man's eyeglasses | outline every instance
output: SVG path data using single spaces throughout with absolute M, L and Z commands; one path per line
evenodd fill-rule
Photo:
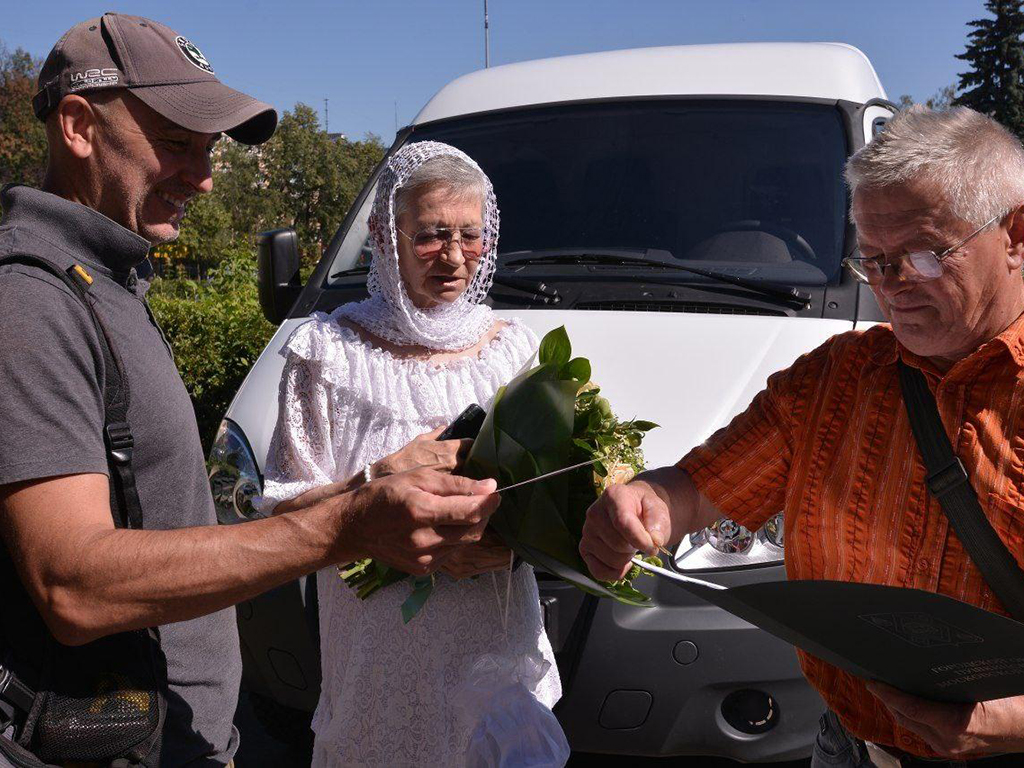
M 410 235 L 398 228 L 398 232 L 411 241 L 414 253 L 418 258 L 425 259 L 434 258 L 443 251 L 449 251 L 455 242 L 459 244 L 463 257 L 469 260 L 476 260 L 480 258 L 484 249 L 484 241 L 483 230 L 478 227 L 448 228 L 443 227 L 429 227 Z
M 917 283 L 930 281 L 940 277 L 943 271 L 942 261 L 947 257 L 965 245 L 1001 217 L 996 215 L 955 245 L 939 253 L 929 250 L 911 252 L 891 261 L 886 261 L 884 256 L 858 257 L 851 256 L 843 259 L 843 265 L 849 268 L 856 279 L 862 282 L 874 285 L 881 283 L 884 278 L 885 270 L 895 266 L 902 278 L 907 281 Z

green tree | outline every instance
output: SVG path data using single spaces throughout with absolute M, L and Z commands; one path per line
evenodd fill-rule
M 956 56 L 970 64 L 971 70 L 959 75 L 960 95 L 955 99 L 956 104 L 966 106 L 992 117 L 1024 139 L 1024 21 L 1024 0 L 987 0 L 985 7 L 995 18 L 974 20 L 967 24 L 975 29 L 969 33 L 965 52 Z
M 232 226 L 232 217 L 219 198 L 208 195 L 200 195 L 189 203 L 186 216 L 187 225 L 181 226 L 179 238 L 168 248 L 173 265 L 184 268 L 187 274 L 199 278 L 206 277 L 209 269 L 223 260 L 238 238 Z
M 248 372 L 274 332 L 274 327 L 264 319 L 259 306 L 255 278 L 256 265 L 254 250 L 245 243 L 234 242 L 226 248 L 219 263 L 205 280 L 159 278 L 154 281 L 147 298 L 174 351 L 175 361 L 192 399 L 204 449 L 208 451 L 224 413 Z
M 361 141 L 351 141 L 328 134 L 320 128 L 317 112 L 299 103 L 293 111 L 285 113 L 273 138 L 259 147 L 249 147 L 225 138 L 219 143 L 213 158 L 214 184 L 212 193 L 191 203 L 177 244 L 159 249 L 158 254 L 177 264 L 188 264 L 192 274 L 218 261 L 215 253 L 224 246 L 217 232 L 230 231 L 230 239 L 250 240 L 259 231 L 281 227 L 294 227 L 298 234 L 304 265 L 313 265 L 344 218 L 366 180 L 383 155 L 385 149 L 379 138 L 371 134 Z
M 36 81 L 42 62 L 19 47 L 12 53 L 0 42 L 0 184 L 15 182 L 29 183 L 37 186 L 41 183 L 45 170 L 47 154 L 44 126 L 35 116 L 32 110 L 31 101 L 36 89 Z
M 275 136 L 262 148 L 261 157 L 265 183 L 257 184 L 265 200 L 264 223 L 274 226 L 290 226 L 296 228 L 305 264 L 315 263 L 324 247 L 337 229 L 373 167 L 383 155 L 384 148 L 379 139 L 371 134 L 363 142 L 351 142 L 343 138 L 333 137 L 320 128 L 317 111 L 301 103 L 282 118 Z
M 942 110 L 948 109 L 954 104 L 956 96 L 956 86 L 951 85 L 942 88 L 931 96 L 924 102 L 924 106 L 929 109 Z M 913 98 L 908 93 L 900 96 L 897 103 L 900 109 L 907 109 L 916 104 Z
M 219 141 L 214 157 L 214 189 L 207 197 L 217 199 L 230 218 L 230 229 L 236 236 L 251 237 L 260 230 L 273 227 L 274 212 L 267 191 L 269 182 L 263 169 L 262 155 L 263 147 L 252 147 L 226 138 Z

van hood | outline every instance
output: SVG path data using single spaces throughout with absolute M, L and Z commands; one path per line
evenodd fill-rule
M 505 318 L 517 317 L 541 337 L 550 330 L 565 325 L 573 346 L 573 355 L 590 358 L 594 379 L 620 419 L 639 418 L 660 424 L 644 440 L 643 448 L 648 467 L 672 464 L 743 410 L 762 387 L 770 374 L 791 364 L 800 355 L 813 349 L 833 335 L 853 329 L 850 321 L 807 318 L 714 315 L 678 313 L 560 310 L 533 310 L 496 313 Z M 284 361 L 279 349 L 303 319 L 291 319 L 281 326 L 242 385 L 226 415 L 245 431 L 262 472 L 277 416 L 277 394 Z

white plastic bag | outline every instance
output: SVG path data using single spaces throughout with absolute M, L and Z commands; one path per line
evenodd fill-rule
M 545 675 L 551 664 L 537 655 L 526 655 L 513 659 L 486 654 L 475 662 L 465 682 L 456 693 L 454 705 L 469 722 L 476 721 L 466 753 L 465 768 L 562 768 L 570 758 L 570 747 L 560 725 L 551 710 L 535 698 L 531 692 Z

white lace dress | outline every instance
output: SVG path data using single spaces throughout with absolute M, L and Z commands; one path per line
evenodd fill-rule
M 473 724 L 461 719 L 452 705 L 452 696 L 475 660 L 483 654 L 541 654 L 551 665 L 533 694 L 549 708 L 560 698 L 561 688 L 550 643 L 543 630 L 535 576 L 525 563 L 512 574 L 507 631 L 502 626 L 508 571 L 457 581 L 442 574 L 421 612 L 408 624 L 403 624 L 399 609 L 411 588 L 402 581 L 361 602 L 340 579 L 334 566 L 317 573 L 321 639 L 322 691 L 312 725 L 316 735 L 314 766 L 460 766 Z M 471 402 L 488 408 L 496 390 L 522 368 L 538 346 L 534 333 L 513 319 L 474 357 L 458 358 L 439 367 L 420 361 L 398 358 L 366 341 L 320 312 L 294 332 L 285 346 L 287 361 L 280 391 L 280 412 L 266 467 L 265 491 L 259 507 L 266 510 L 313 487 L 351 477 L 365 465 L 396 451 L 420 434 L 451 422 Z

